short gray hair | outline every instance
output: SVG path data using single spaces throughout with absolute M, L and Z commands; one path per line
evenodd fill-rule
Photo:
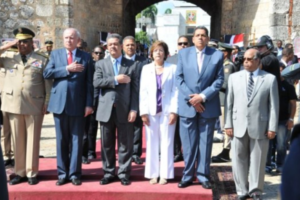
M 81 38 L 81 35 L 79 31 L 75 28 L 68 28 L 64 30 L 63 34 L 64 36 L 65 32 L 71 30 L 75 32 L 77 37 L 80 38 Z
M 123 41 L 128 40 L 134 40 L 132 41 L 136 42 L 134 37 L 132 36 L 126 36 L 123 40 Z
M 112 33 L 114 34 L 111 34 L 107 37 L 106 42 L 108 42 L 108 40 L 114 38 L 118 39 L 120 44 L 122 45 L 122 36 L 116 33 Z

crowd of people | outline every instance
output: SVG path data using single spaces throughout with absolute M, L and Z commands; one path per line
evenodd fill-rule
M 82 184 L 82 164 L 89 164 L 91 160 L 96 158 L 96 137 L 99 123 L 101 134 L 101 152 L 103 176 L 99 183 L 103 186 L 119 179 L 121 185 L 130 185 L 131 163 L 142 164 L 142 130 L 145 125 L 146 139 L 145 178 L 149 179 L 150 184 L 167 184 L 168 180 L 174 178 L 174 162 L 183 161 L 185 166 L 178 187 L 182 189 L 193 184 L 195 176 L 205 190 L 213 187 L 210 178 L 210 162 L 228 162 L 232 160 L 232 168 L 238 199 L 262 199 L 265 173 L 275 169 L 277 173 L 284 173 L 285 161 L 292 162 L 290 158 L 286 159 L 296 108 L 297 97 L 294 86 L 296 80 L 285 80 L 279 72 L 299 60 L 294 55 L 293 48 L 290 43 L 281 48 L 282 42 L 277 43 L 278 47 L 274 48 L 272 39 L 268 36 L 262 36 L 256 45 L 248 48 L 241 56 L 240 48 L 210 39 L 208 30 L 203 25 L 194 29 L 191 45 L 187 36 L 180 36 L 177 41 L 178 53 L 169 57 L 168 45 L 162 41 L 155 41 L 150 48 L 149 59 L 137 54 L 137 44 L 133 36 L 122 37 L 115 33 L 108 35 L 105 48 L 101 45 L 94 47 L 91 54 L 86 51 L 87 45 L 81 38 L 80 32 L 74 28 L 67 28 L 63 33 L 63 48 L 52 50 L 53 41 L 45 41 L 46 52 L 34 51 L 33 39 L 36 33 L 24 27 L 14 30 L 15 40 L 0 46 L 0 67 L 1 104 L 3 126 L 1 140 L 4 164 L 14 166 L 15 176 L 8 184 L 13 185 L 26 182 L 31 185 L 38 184 L 39 146 L 44 114 L 53 113 L 56 133 L 58 187 L 69 182 L 76 186 Z M 213 142 L 224 142 L 221 154 L 211 157 Z M 299 141 L 296 127 L 290 149 L 296 151 L 300 149 L 293 144 Z M 282 195 L 292 195 L 287 191 L 292 188 L 282 184 Z M 118 159 L 119 167 L 116 173 L 116 140 L 118 147 Z M 286 183 L 290 184 L 289 179 L 285 177 Z M 18 50 L 11 50 L 15 45 Z M 296 189 L 293 195 L 299 194 Z M 232 148 L 231 159 L 229 153 Z M 291 152 L 291 156 L 298 155 Z M 214 139 L 215 129 L 217 133 Z

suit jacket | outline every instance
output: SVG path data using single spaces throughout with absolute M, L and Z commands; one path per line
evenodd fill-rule
M 5 76 L 4 80 L 4 84 L 2 90 L 2 103 L 1 110 L 7 112 L 16 114 L 35 115 L 42 115 L 43 107 L 46 104 L 48 104 L 49 98 L 52 82 L 51 80 L 45 80 L 43 77 L 43 72 L 47 63 L 48 59 L 44 56 L 33 51 L 24 66 L 20 54 L 18 53 L 6 51 L 1 55 L 0 62 L 1 67 L 5 67 L 5 70 L 2 70 L 2 76 Z
M 140 86 L 140 115 L 148 114 L 149 115 L 156 115 L 157 105 L 157 85 L 155 67 L 153 62 L 149 64 L 144 66 L 142 72 Z M 166 115 L 173 113 L 178 114 L 178 91 L 176 86 L 175 79 L 176 65 L 164 62 L 164 70 L 162 76 L 162 113 Z
M 96 70 L 94 76 L 94 88 L 100 88 L 101 90 L 97 112 L 96 118 L 98 121 L 107 122 L 111 115 L 113 105 L 115 105 L 118 119 L 120 123 L 128 122 L 128 115 L 130 110 L 138 111 L 138 75 L 136 69 L 136 63 L 123 57 L 122 58 L 119 74 L 126 74 L 131 78 L 131 82 L 126 84 L 121 84 L 115 85 L 113 66 L 110 57 L 96 62 Z
M 267 139 L 266 134 L 267 130 L 277 132 L 279 113 L 279 98 L 276 77 L 260 69 L 258 75 L 250 100 L 248 102 L 247 93 L 247 71 L 245 70 L 233 74 L 229 77 L 225 111 L 226 115 L 225 122 L 225 128 L 233 128 L 234 136 L 241 138 L 248 131 L 249 136 L 254 139 Z
M 67 61 L 67 53 L 65 48 L 62 49 L 54 50 L 51 53 L 49 62 L 44 72 L 44 77 L 47 79 L 54 79 L 53 85 L 49 102 L 48 111 L 53 113 L 60 114 L 64 112 L 70 116 L 84 116 L 85 112 L 85 107 L 93 107 L 93 87 L 92 83 L 93 75 L 93 65 L 91 56 L 87 53 L 78 49 L 77 48 L 76 54 L 74 60 L 83 65 L 85 69 L 81 72 L 74 73 L 66 71 Z
M 223 60 L 223 56 L 222 52 L 221 52 L 209 47 L 206 47 L 201 73 L 199 74 L 196 49 L 194 46 L 180 50 L 178 54 L 178 64 L 176 74 L 176 81 L 179 91 L 179 116 L 191 118 L 195 116 L 196 112 L 195 108 L 188 102 L 190 99 L 189 95 L 195 93 L 199 94 L 201 93 L 206 96 L 206 100 L 204 104 L 205 110 L 201 115 L 202 117 L 207 118 L 215 118 L 221 115 L 219 95 L 219 91 L 222 86 L 224 79 Z

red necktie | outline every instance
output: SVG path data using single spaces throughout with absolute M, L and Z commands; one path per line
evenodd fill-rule
M 70 65 L 73 61 L 72 56 L 72 52 L 70 51 L 68 51 L 68 65 Z

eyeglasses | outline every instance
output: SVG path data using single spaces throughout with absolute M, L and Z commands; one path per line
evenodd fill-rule
M 250 58 L 245 57 L 244 56 L 243 61 L 251 61 L 256 59 L 254 57 Z
M 21 44 L 22 43 L 26 44 L 30 41 L 27 39 L 23 40 L 19 40 L 18 43 Z
M 188 42 L 179 42 L 178 45 L 179 46 L 185 45 L 186 47 L 188 44 Z
M 103 52 L 93 52 L 97 55 L 103 55 Z

